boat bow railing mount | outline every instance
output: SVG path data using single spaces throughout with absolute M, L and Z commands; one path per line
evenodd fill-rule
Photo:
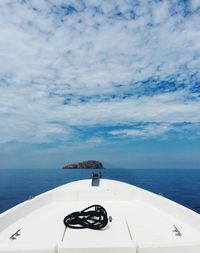
M 92 185 L 91 183 L 92 187 L 94 187 L 92 186 L 98 187 L 100 183 L 100 179 L 102 176 L 101 172 L 93 172 L 92 175 Z

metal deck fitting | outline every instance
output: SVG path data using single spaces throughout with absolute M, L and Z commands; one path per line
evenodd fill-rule
M 102 177 L 101 172 L 96 172 L 98 173 L 94 172 L 93 171 L 92 178 L 92 186 L 94 186 L 98 187 L 100 183 L 100 178 Z

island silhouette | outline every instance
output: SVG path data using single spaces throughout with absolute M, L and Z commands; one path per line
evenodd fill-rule
M 76 163 L 68 164 L 64 165 L 63 169 L 100 169 L 104 168 L 103 164 L 101 162 L 94 160 L 86 160 L 88 161 L 84 161 Z

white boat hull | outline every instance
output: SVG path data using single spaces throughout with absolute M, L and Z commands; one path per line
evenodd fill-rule
M 163 197 L 125 183 L 110 180 L 102 179 L 98 187 L 91 187 L 91 180 L 83 180 L 67 184 L 40 195 L 13 208 L 0 215 L 0 253 L 85 253 L 174 253 L 200 253 L 200 215 L 182 206 Z M 63 222 L 63 218 L 72 212 L 83 209 L 94 204 L 100 204 L 106 209 L 109 216 L 112 216 L 112 220 L 105 229 L 99 231 L 87 229 L 75 230 L 67 228 L 66 232 Z

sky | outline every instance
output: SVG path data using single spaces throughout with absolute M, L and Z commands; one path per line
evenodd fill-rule
M 15 168 L 61 168 L 64 164 L 90 159 L 101 160 L 106 167 L 119 168 L 200 168 L 200 0 L 194 0 L 101 0 L 6 0 L 0 2 L 0 168 L 8 169 Z

